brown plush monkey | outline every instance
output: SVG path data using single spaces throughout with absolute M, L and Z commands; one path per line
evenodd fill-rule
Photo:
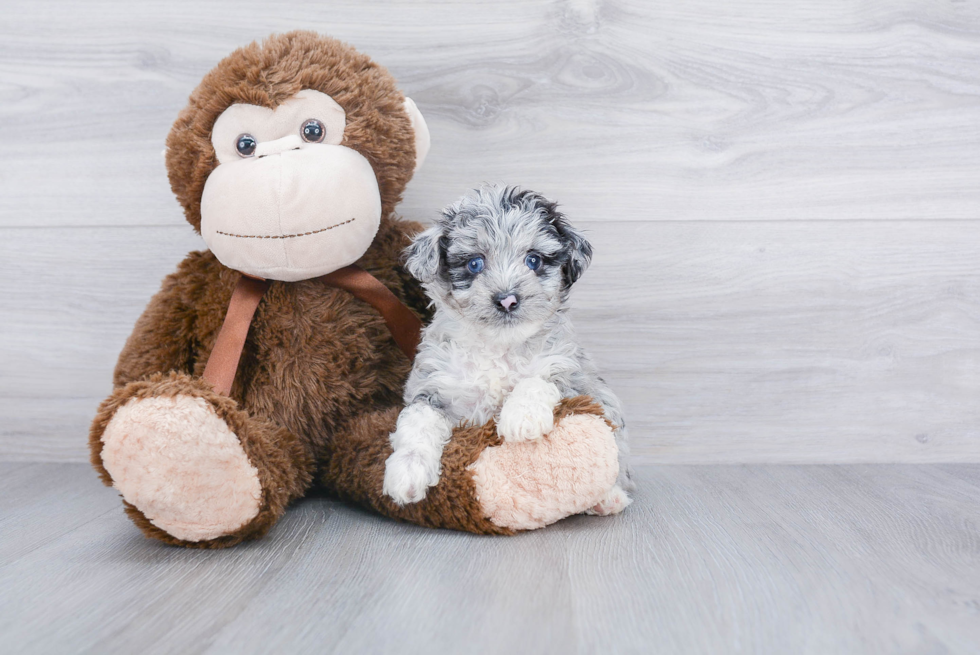
M 399 265 L 401 254 L 419 225 L 398 220 L 393 211 L 429 144 L 422 114 L 398 90 L 387 71 L 343 43 L 308 32 L 292 32 L 238 50 L 216 65 L 193 93 L 166 141 L 170 183 L 191 225 L 203 235 L 211 250 L 190 253 L 150 302 L 121 353 L 114 375 L 115 392 L 101 405 L 90 434 L 92 461 L 105 483 L 121 491 L 127 513 L 147 536 L 188 547 L 224 547 L 265 534 L 291 503 L 316 485 L 392 517 L 423 525 L 498 534 L 539 527 L 592 506 L 612 487 L 617 473 L 616 445 L 598 406 L 585 397 L 565 401 L 556 408 L 556 430 L 537 442 L 502 444 L 492 425 L 457 429 L 443 456 L 441 480 L 420 503 L 400 507 L 381 494 L 384 468 L 417 333 L 417 317 L 426 318 L 426 300 L 415 281 Z

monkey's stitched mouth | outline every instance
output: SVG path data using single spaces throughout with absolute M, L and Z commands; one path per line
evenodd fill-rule
M 286 235 L 244 235 L 229 233 L 218 230 L 216 230 L 216 234 L 238 238 L 257 239 L 288 239 L 318 234 L 353 222 L 357 219 L 352 217 L 351 219 L 323 228 L 317 230 L 301 233 Z

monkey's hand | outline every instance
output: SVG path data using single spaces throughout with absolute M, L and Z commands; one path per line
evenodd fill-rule
M 414 403 L 401 412 L 397 420 L 396 431 L 389 436 L 394 452 L 387 458 L 382 491 L 399 505 L 420 502 L 425 496 L 428 489 L 439 482 L 442 451 L 452 434 L 452 425 L 444 415 L 434 408 L 424 403 Z
M 550 432 L 554 426 L 554 409 L 561 399 L 561 394 L 555 384 L 538 377 L 532 377 L 519 382 L 504 402 L 497 427 L 498 434 L 508 442 L 517 442 L 537 439 Z

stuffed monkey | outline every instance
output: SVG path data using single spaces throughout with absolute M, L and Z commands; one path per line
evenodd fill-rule
M 196 88 L 167 138 L 166 162 L 171 186 L 191 226 L 202 235 L 210 250 L 190 253 L 151 300 L 121 352 L 114 374 L 114 392 L 101 405 L 90 432 L 91 461 L 105 483 L 120 491 L 128 515 L 147 536 L 172 544 L 207 548 L 224 547 L 265 535 L 291 503 L 316 486 L 392 517 L 422 525 L 498 535 L 536 528 L 591 507 L 613 486 L 618 470 L 616 445 L 599 407 L 586 397 L 567 400 L 557 407 L 555 431 L 537 442 L 502 443 L 492 424 L 458 428 L 443 455 L 441 480 L 420 503 L 398 506 L 382 493 L 385 462 L 422 321 L 428 317 L 425 297 L 399 260 L 419 224 L 398 220 L 393 210 L 428 148 L 428 130 L 415 104 L 400 93 L 388 71 L 343 43 L 309 32 L 293 32 L 239 49 L 220 62 Z

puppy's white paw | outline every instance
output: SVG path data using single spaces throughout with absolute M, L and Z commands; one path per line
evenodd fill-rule
M 392 455 L 387 459 L 382 491 L 400 505 L 418 502 L 425 497 L 428 487 L 435 486 L 439 481 L 441 469 L 441 458 L 443 447 L 451 438 L 452 426 L 448 419 L 434 408 L 422 403 L 414 403 L 404 409 L 399 415 L 394 433 L 389 436 L 393 449 Z
M 550 432 L 554 428 L 553 411 L 554 406 L 540 403 L 528 403 L 506 402 L 501 411 L 500 420 L 497 426 L 498 434 L 507 441 L 513 442 L 537 439 Z
M 555 385 L 540 378 L 530 378 L 520 381 L 504 402 L 497 427 L 498 434 L 506 440 L 516 442 L 537 439 L 551 431 L 554 426 L 554 408 L 561 399 L 561 394 Z
M 435 486 L 439 481 L 438 464 L 432 466 L 423 453 L 417 450 L 396 450 L 386 461 L 385 473 L 383 485 L 383 493 L 393 499 L 396 504 L 403 505 L 419 502 L 425 497 L 428 487 Z
M 590 509 L 586 510 L 586 514 L 605 516 L 616 514 L 621 512 L 633 501 L 626 492 L 617 484 L 606 496 Z

